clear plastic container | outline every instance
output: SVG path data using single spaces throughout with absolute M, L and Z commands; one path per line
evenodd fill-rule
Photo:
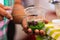
M 40 7 L 34 7 L 36 6 L 32 7 L 29 7 L 25 9 L 26 16 L 27 15 L 36 15 L 40 17 L 40 19 L 45 19 L 46 14 L 45 16 L 46 12 L 46 10 L 45 9 Z
M 56 15 L 57 15 L 60 20 L 60 3 L 56 3 L 58 4 L 55 4 Z
M 35 0 L 33 5 L 35 5 L 30 7 L 25 8 L 25 11 L 27 15 L 37 15 L 44 19 L 45 19 L 46 13 L 47 10 L 49 10 L 45 7 L 39 4 L 41 3 L 39 1 L 41 0 Z M 31 2 L 30 1 L 30 3 L 31 3 Z

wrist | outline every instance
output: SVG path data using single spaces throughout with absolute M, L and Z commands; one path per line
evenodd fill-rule
M 13 18 L 15 23 L 18 24 L 22 24 L 23 19 L 27 16 L 23 15 L 14 15 Z

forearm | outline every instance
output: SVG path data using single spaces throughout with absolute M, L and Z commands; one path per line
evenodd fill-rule
M 12 15 L 13 13 L 13 18 L 15 23 L 21 23 L 21 22 L 25 15 L 24 8 L 21 3 L 23 1 L 19 0 L 15 0 L 15 4 L 14 5 Z

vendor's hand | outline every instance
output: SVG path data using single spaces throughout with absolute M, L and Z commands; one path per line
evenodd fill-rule
M 27 20 L 28 19 L 24 18 L 22 23 L 23 29 L 27 34 L 34 34 L 38 34 L 36 35 L 40 34 L 41 36 L 45 35 L 45 31 L 36 29 L 35 31 L 34 29 L 34 33 L 33 32 L 31 28 L 28 28 L 27 21 Z
M 6 13 L 6 10 L 11 10 L 11 8 L 9 7 L 3 6 L 5 5 L 0 4 L 0 21 L 2 21 L 4 17 L 5 17 L 11 20 L 13 19 L 11 15 L 11 13 L 10 15 L 7 11 Z
M 56 13 L 53 11 L 48 11 L 46 16 L 46 20 L 50 21 L 51 20 L 57 18 Z M 31 34 L 32 32 L 32 31 L 29 27 L 28 29 L 27 20 L 25 18 L 22 23 L 23 24 L 23 28 L 25 32 Z M 39 33 L 45 34 L 45 32 L 43 30 L 41 33 L 41 30 L 35 30 L 35 34 L 41 34 Z M 49 18 L 50 18 L 50 19 L 49 20 Z

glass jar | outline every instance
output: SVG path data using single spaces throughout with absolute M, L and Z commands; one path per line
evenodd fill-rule
M 42 14 L 44 13 L 39 14 L 41 13 L 37 11 L 40 11 L 38 10 L 34 7 L 29 7 L 25 9 L 25 13 L 27 14 L 26 19 L 27 19 L 28 27 L 32 29 L 34 31 L 36 29 L 40 30 L 44 27 L 44 23 L 42 23 L 44 19 L 44 16 Z M 36 26 L 39 25 L 40 27 L 39 23 L 43 24 L 43 26 L 39 29 L 40 28 Z

